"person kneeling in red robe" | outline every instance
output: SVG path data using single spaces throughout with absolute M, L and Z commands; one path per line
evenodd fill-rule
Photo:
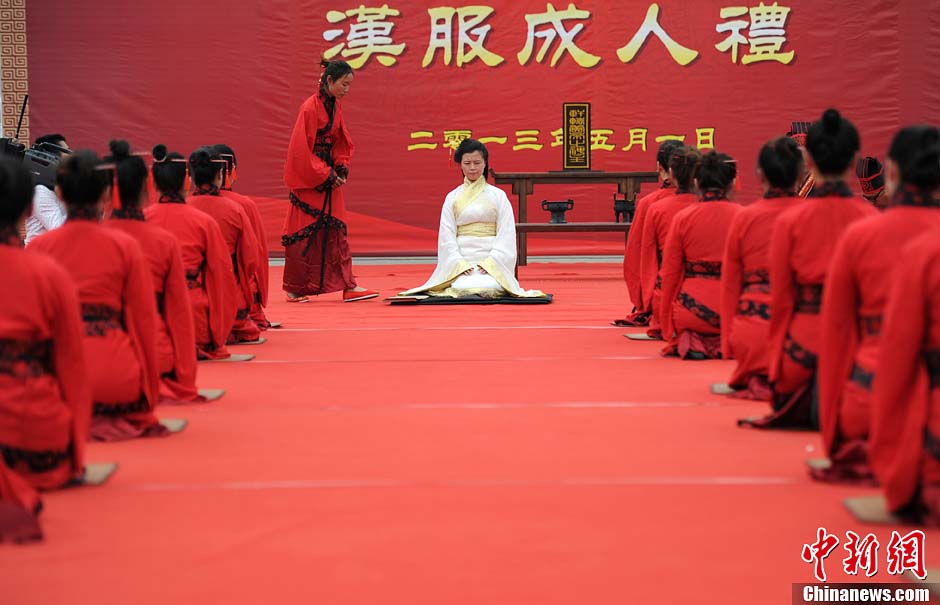
M 149 223 L 165 229 L 175 236 L 179 244 L 188 292 L 195 333 L 195 349 L 198 359 L 224 359 L 231 356 L 226 345 L 236 314 L 234 292 L 236 288 L 230 255 L 220 228 L 211 216 L 187 204 L 185 194 L 188 189 L 186 160 L 178 152 L 168 152 L 164 145 L 156 145 L 153 151 L 154 163 L 152 169 L 153 180 L 159 193 L 158 203 L 150 206 L 144 212 Z
M 670 180 L 676 184 L 676 190 L 670 195 L 666 195 L 652 205 L 645 220 L 641 242 L 641 287 L 644 307 L 652 310 L 648 335 L 654 338 L 662 338 L 661 321 L 661 298 L 662 278 L 660 272 L 666 240 L 673 218 L 678 212 L 697 202 L 699 198 L 693 190 L 693 178 L 695 170 L 701 158 L 701 154 L 695 149 L 687 147 L 679 147 L 674 150 L 670 159 Z
M 768 376 L 768 358 L 767 345 L 770 321 L 771 285 L 769 275 L 769 249 L 772 230 L 778 215 L 801 201 L 795 192 L 796 183 L 803 170 L 803 156 L 796 141 L 788 137 L 781 137 L 765 144 L 759 153 L 757 173 L 764 190 L 764 197 L 741 209 L 734 218 L 730 227 L 722 263 L 721 324 L 721 336 L 723 357 L 737 360 L 737 365 L 728 383 L 735 397 L 770 401 L 771 391 Z
M 42 535 L 37 518 L 40 506 L 37 489 L 52 489 L 68 485 L 80 479 L 84 471 L 84 455 L 91 413 L 91 396 L 85 371 L 78 301 L 75 285 L 62 268 L 46 256 L 24 251 L 17 227 L 30 214 L 33 186 L 30 173 L 22 164 L 0 157 L 0 278 L 10 294 L 0 308 L 0 541 L 20 542 L 40 539 Z
M 818 428 L 818 401 L 816 393 L 816 373 L 821 342 L 820 312 L 823 298 L 823 287 L 836 243 L 849 224 L 878 212 L 868 202 L 854 195 L 845 183 L 846 176 L 855 169 L 854 160 L 860 145 L 858 133 L 853 124 L 833 109 L 829 109 L 810 127 L 806 142 L 809 166 L 814 180 L 813 191 L 807 200 L 783 212 L 776 221 L 771 239 L 770 276 L 772 291 L 769 348 L 769 378 L 773 388 L 773 413 L 765 418 L 742 422 L 760 428 Z
M 101 164 L 93 152 L 79 150 L 60 162 L 56 178 L 57 192 L 68 208 L 68 220 L 64 226 L 32 240 L 30 251 L 50 255 L 63 267 L 76 283 L 84 326 L 84 349 L 93 400 L 91 439 L 102 441 L 167 435 L 168 431 L 152 413 L 158 400 L 159 374 L 156 350 L 157 318 L 150 271 L 139 245 L 131 236 L 99 224 L 103 206 L 109 199 L 112 169 Z
M 259 249 L 250 220 L 238 203 L 221 195 L 220 187 L 223 178 L 225 162 L 212 148 L 203 147 L 193 151 L 189 158 L 189 169 L 192 176 L 195 189 L 189 200 L 189 204 L 213 217 L 219 226 L 229 250 L 236 287 L 232 292 L 236 303 L 236 317 L 227 343 L 252 342 L 260 339 L 260 329 L 249 316 L 250 302 L 253 298 L 252 277 L 258 273 Z
M 238 203 L 248 218 L 255 236 L 258 261 L 256 273 L 251 278 L 252 299 L 250 301 L 249 316 L 258 326 L 260 330 L 266 330 L 272 327 L 266 316 L 264 310 L 268 303 L 269 275 L 269 253 L 261 215 L 257 204 L 252 198 L 236 192 L 232 189 L 237 177 L 237 159 L 234 151 L 230 146 L 223 144 L 216 144 L 211 147 L 226 163 L 224 170 L 223 179 L 220 189 L 220 194 Z
M 672 220 L 664 249 L 661 272 L 662 278 L 661 320 L 663 337 L 669 342 L 663 350 L 663 355 L 677 355 L 683 359 L 696 359 L 721 358 L 720 333 L 720 282 L 725 241 L 732 220 L 741 207 L 728 200 L 728 193 L 732 190 L 737 174 L 734 160 L 725 154 L 712 151 L 702 157 L 694 173 L 695 188 L 700 192 L 700 201 L 678 212 Z
M 940 240 L 940 207 L 938 203 L 935 180 L 940 181 L 940 162 L 931 167 L 918 164 L 940 137 L 937 129 L 929 125 L 903 128 L 894 138 L 889 153 L 891 203 L 883 213 L 855 222 L 846 229 L 835 251 L 825 285 L 826 293 L 822 310 L 822 341 L 818 374 L 820 422 L 824 448 L 831 461 L 831 469 L 814 472 L 814 477 L 824 481 L 873 483 L 874 479 L 868 456 L 872 411 L 872 388 L 892 366 L 882 367 L 879 359 L 894 355 L 893 349 L 883 350 L 883 314 L 891 289 L 891 277 L 899 265 L 898 259 L 907 260 L 903 247 L 925 232 Z
M 130 235 L 139 243 L 149 265 L 158 315 L 157 354 L 160 377 L 160 404 L 203 403 L 207 400 L 199 395 L 196 385 L 196 354 L 195 335 L 188 291 L 178 242 L 170 232 L 147 222 L 141 206 L 148 196 L 145 186 L 148 171 L 141 157 L 130 155 L 130 148 L 126 141 L 111 141 L 112 156 L 105 159 L 114 163 L 117 174 L 116 184 L 119 191 L 119 206 L 113 209 L 107 225 Z
M 644 306 L 642 293 L 641 266 L 642 235 L 648 212 L 654 203 L 674 193 L 675 186 L 669 177 L 669 164 L 673 151 L 683 145 L 677 140 L 666 140 L 660 147 L 657 154 L 657 167 L 662 183 L 660 188 L 646 195 L 637 202 L 625 249 L 623 269 L 624 276 L 633 310 L 625 319 L 615 320 L 613 325 L 636 327 L 644 327 L 649 325 L 652 312 L 650 308 Z

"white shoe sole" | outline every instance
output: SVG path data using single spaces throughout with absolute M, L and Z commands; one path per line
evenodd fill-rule
M 353 298 L 348 299 L 344 298 L 343 302 L 353 302 L 375 298 L 379 296 L 378 292 L 373 294 L 369 294 Z

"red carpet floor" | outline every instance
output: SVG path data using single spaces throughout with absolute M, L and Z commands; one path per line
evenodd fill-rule
M 627 311 L 619 264 L 602 265 L 532 265 L 521 270 L 522 285 L 555 293 L 553 305 L 392 307 L 376 301 L 342 304 L 338 293 L 295 306 L 275 293 L 269 316 L 285 324 L 263 346 L 237 347 L 237 352 L 257 354 L 253 362 L 200 364 L 200 386 L 226 388 L 225 398 L 209 405 L 162 409 L 163 417 L 187 417 L 192 424 L 182 433 L 166 439 L 90 445 L 91 461 L 118 461 L 121 468 L 106 485 L 47 494 L 42 518 L 47 540 L 39 545 L 0 548 L 0 601 L 3 605 L 298 604 L 586 604 L 790 603 L 791 583 L 813 581 L 812 569 L 799 555 L 821 525 L 844 540 L 844 530 L 874 531 L 881 540 L 879 582 L 892 581 L 883 568 L 891 527 L 863 528 L 843 510 L 841 499 L 874 490 L 829 487 L 809 481 L 802 460 L 818 453 L 818 434 L 766 433 L 736 428 L 735 419 L 763 412 L 766 405 L 711 396 L 708 384 L 727 380 L 729 362 L 682 362 L 658 357 L 659 344 L 629 341 L 607 323 Z M 431 266 L 358 266 L 361 283 L 389 294 L 423 282 Z M 830 581 L 849 581 L 841 570 L 842 546 L 826 560 Z M 927 532 L 928 565 L 938 533 Z

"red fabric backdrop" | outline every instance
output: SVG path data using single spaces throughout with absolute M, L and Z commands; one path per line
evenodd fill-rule
M 445 194 L 459 182 L 457 168 L 450 165 L 444 131 L 470 131 L 474 137 L 505 137 L 505 143 L 490 142 L 491 166 L 498 171 L 553 170 L 561 168 L 561 148 L 552 146 L 564 101 L 591 101 L 593 129 L 605 130 L 613 150 L 594 149 L 594 168 L 612 170 L 652 170 L 659 135 L 685 135 L 687 143 L 697 143 L 696 129 L 714 129 L 714 146 L 740 160 L 742 201 L 757 195 L 752 166 L 761 143 L 786 131 L 793 120 L 814 120 L 826 106 L 836 106 L 855 122 L 862 134 L 862 153 L 882 156 L 893 132 L 905 122 L 940 122 L 940 89 L 931 82 L 940 68 L 940 17 L 927 0 L 899 3 L 888 0 L 779 2 L 789 10 L 784 22 L 763 27 L 757 15 L 718 1 L 604 2 L 583 0 L 574 4 L 500 0 L 479 3 L 490 13 L 478 24 L 466 8 L 452 19 L 449 66 L 442 48 L 423 66 L 433 36 L 430 9 L 445 4 L 387 0 L 389 4 L 292 0 L 133 3 L 111 0 L 88 3 L 34 0 L 27 6 L 32 132 L 64 132 L 72 146 L 105 150 L 109 138 L 124 137 L 139 151 L 161 142 L 186 154 L 200 144 L 227 142 L 239 155 L 239 190 L 259 199 L 275 251 L 286 209 L 286 192 L 281 179 L 284 151 L 299 104 L 315 90 L 320 55 L 338 44 L 351 53 L 363 31 L 389 35 L 364 47 L 374 54 L 346 56 L 347 60 L 365 59 L 343 108 L 356 146 L 347 193 L 353 253 L 434 251 L 440 206 Z M 536 188 L 529 220 L 541 220 L 540 199 L 575 199 L 574 220 L 612 220 L 612 187 Z M 627 63 L 617 53 L 631 41 L 652 9 L 665 34 L 698 55 L 682 66 L 654 34 Z M 622 252 L 622 238 L 556 239 L 541 235 L 531 238 L 533 252 Z M 461 65 L 460 17 L 470 24 L 465 40 L 477 40 L 486 26 L 483 48 L 504 60 L 495 67 L 473 58 Z M 730 49 L 719 50 L 735 21 L 745 21 L 735 59 Z M 573 35 L 573 45 L 598 59 L 593 66 L 564 49 L 551 64 L 562 42 Z M 763 48 L 774 49 L 774 37 L 781 38 L 777 59 L 749 62 Z M 537 16 L 556 9 L 563 35 Z M 646 128 L 647 146 L 623 149 Z M 525 58 L 530 19 L 534 24 L 533 51 Z M 361 6 L 398 13 L 354 12 Z M 417 143 L 437 144 L 435 149 L 407 149 Z M 762 3 L 748 2 L 739 6 L 759 10 Z M 573 8 L 580 18 L 562 19 Z M 542 149 L 519 148 L 531 143 Z

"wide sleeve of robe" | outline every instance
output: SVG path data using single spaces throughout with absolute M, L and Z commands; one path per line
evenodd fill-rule
M 795 282 L 790 262 L 791 245 L 791 219 L 786 212 L 777 219 L 772 232 L 769 258 L 769 271 L 771 286 L 771 315 L 768 345 L 769 366 L 768 371 L 770 383 L 775 382 L 779 375 L 787 332 L 794 312 Z
M 71 411 L 72 423 L 73 467 L 78 476 L 84 472 L 86 442 L 89 436 L 92 411 L 92 396 L 85 363 L 83 339 L 84 327 L 79 312 L 80 306 L 76 287 L 71 277 L 57 265 L 50 263 L 49 279 L 46 290 L 50 295 L 51 321 L 54 341 L 53 352 L 54 371 L 64 400 Z
M 185 387 L 195 387 L 197 358 L 193 317 L 185 275 L 178 245 L 174 238 L 170 263 L 163 287 L 164 297 L 164 319 L 174 350 L 174 368 L 177 383 Z
M 240 287 L 244 296 L 244 300 L 250 305 L 253 297 L 252 277 L 258 275 L 260 262 L 259 255 L 259 245 L 256 238 L 247 213 L 238 205 L 233 205 L 238 211 L 240 226 L 240 231 L 238 236 L 236 260 L 238 266 Z
M 819 394 L 819 412 L 820 428 L 825 451 L 831 455 L 837 445 L 836 440 L 843 388 L 850 374 L 858 341 L 857 329 L 859 294 L 854 267 L 857 257 L 851 229 L 840 240 L 836 247 L 827 272 L 821 310 L 821 341 L 817 375 Z
M 142 390 L 153 410 L 159 399 L 159 369 L 156 344 L 157 328 L 157 316 L 152 277 L 146 260 L 137 242 L 129 238 L 123 245 L 127 273 L 122 296 L 122 303 L 127 330 L 139 355 L 142 378 Z
M 284 181 L 289 189 L 295 190 L 316 188 L 330 179 L 333 173 L 331 167 L 312 152 L 315 146 L 317 130 L 326 125 L 321 119 L 327 114 L 322 108 L 318 95 L 313 95 L 301 107 L 288 146 L 288 152 L 284 170 Z M 334 145 L 334 159 L 338 150 Z M 351 156 L 351 143 L 349 143 L 349 155 Z M 344 126 L 339 131 L 343 132 Z M 340 111 L 338 106 L 336 112 Z
M 652 208 L 648 214 L 644 223 L 640 246 L 640 285 L 643 301 L 643 308 L 651 308 L 657 276 L 659 275 L 658 242 L 656 226 L 656 209 Z
M 209 320 L 212 342 L 218 349 L 224 347 L 235 321 L 236 311 L 236 302 L 230 293 L 235 291 L 234 275 L 232 271 L 231 257 L 219 226 L 212 220 L 206 222 L 205 230 L 206 238 L 205 281 L 207 293 L 210 303 Z
M 918 238 L 899 257 L 905 261 L 898 265 L 885 310 L 883 328 L 880 338 L 878 373 L 873 383 L 872 416 L 869 457 L 873 469 L 885 494 L 889 510 L 896 511 L 908 504 L 914 498 L 919 484 L 920 462 L 924 447 L 924 432 L 928 417 L 929 381 L 923 359 L 928 311 L 927 287 L 931 277 L 940 271 L 940 249 L 935 240 Z
M 673 307 L 684 280 L 685 259 L 683 245 L 683 237 L 686 227 L 685 212 L 674 217 L 667 236 L 663 254 L 662 266 L 660 272 L 662 279 L 662 292 L 660 312 L 663 339 L 668 341 L 672 339 L 676 332 L 672 321 L 673 315 Z
M 658 199 L 658 192 L 653 192 L 643 197 L 637 202 L 636 211 L 627 238 L 624 261 L 624 276 L 631 302 L 638 309 L 642 308 L 643 303 L 641 279 L 641 259 L 640 259 L 643 230 L 648 211 L 654 199 Z
M 731 345 L 732 328 L 742 290 L 743 268 L 740 244 L 745 234 L 747 223 L 746 213 L 740 211 L 732 220 L 725 246 L 721 268 L 720 321 L 721 331 L 720 335 L 723 359 L 733 359 L 733 353 Z
M 495 187 L 487 186 L 486 194 L 495 202 L 497 209 L 497 234 L 489 256 L 480 263 L 481 267 L 497 280 L 503 288 L 510 292 L 513 288 L 513 284 L 506 276 L 514 276 L 517 258 L 515 220 L 512 206 L 504 191 Z
M 269 285 L 269 252 L 266 241 L 261 214 L 253 199 L 248 206 L 249 219 L 253 228 L 257 246 L 259 266 L 256 275 L 256 279 L 260 297 L 261 306 L 265 307 L 268 305 Z
M 335 166 L 346 166 L 348 169 L 354 150 L 354 146 L 342 114 L 341 103 L 337 101 L 335 119 L 339 124 L 338 132 L 334 142 L 332 154 Z

